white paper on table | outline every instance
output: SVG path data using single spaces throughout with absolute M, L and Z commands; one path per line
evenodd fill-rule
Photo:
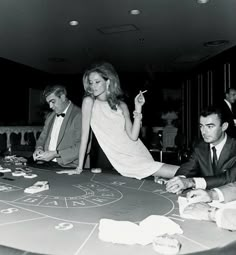
M 172 220 L 165 216 L 159 215 L 151 215 L 139 223 L 140 228 L 141 226 L 141 231 L 146 232 L 152 235 L 153 236 L 160 236 L 166 234 L 170 235 L 177 234 L 183 234 L 183 230 L 181 229 L 179 225 Z
M 139 235 L 139 227 L 137 224 L 127 221 L 117 221 L 109 219 L 101 219 L 99 225 L 99 238 L 104 241 L 115 243 L 129 244 L 131 245 L 136 243 L 137 236 Z
M 151 215 L 139 223 L 139 225 L 128 221 L 117 221 L 109 219 L 101 219 L 99 226 L 99 238 L 104 241 L 115 243 L 130 244 L 137 244 L 146 245 L 152 242 L 155 236 L 160 236 L 166 234 L 172 235 L 175 234 L 182 234 L 183 232 L 179 225 L 167 217 L 158 215 Z
M 184 209 L 189 205 L 192 203 L 189 203 L 186 197 L 179 196 L 178 198 L 179 210 L 180 217 L 188 219 L 194 219 L 191 215 L 184 213 Z

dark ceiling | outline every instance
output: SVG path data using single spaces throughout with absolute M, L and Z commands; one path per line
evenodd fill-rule
M 144 71 L 163 72 L 177 72 L 186 71 L 221 52 L 236 45 L 236 0 L 210 0 L 205 4 L 200 4 L 195 0 L 0 0 L 0 57 L 4 58 L 54 74 L 70 74 L 82 72 L 93 60 L 104 59 L 110 61 L 121 71 L 136 72 Z M 141 11 L 140 15 L 129 15 L 130 9 L 137 9 Z M 70 26 L 68 21 L 77 20 L 79 26 Z M 207 48 L 205 42 L 214 42 Z M 222 40 L 227 43 L 218 45 Z

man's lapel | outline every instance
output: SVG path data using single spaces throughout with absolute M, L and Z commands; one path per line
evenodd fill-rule
M 228 136 L 225 144 L 221 152 L 219 159 L 218 158 L 217 170 L 220 170 L 217 172 L 222 172 L 223 169 L 226 161 L 227 163 L 229 160 L 229 156 L 231 145 L 231 141 Z

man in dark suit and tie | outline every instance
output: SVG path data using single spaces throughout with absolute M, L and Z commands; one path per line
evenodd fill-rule
M 236 181 L 236 140 L 227 135 L 226 131 L 228 127 L 228 123 L 225 118 L 221 109 L 212 106 L 203 111 L 200 115 L 200 129 L 203 140 L 197 143 L 189 160 L 180 166 L 173 178 L 168 181 L 166 187 L 167 191 L 174 193 L 179 193 L 186 189 L 192 188 L 209 189 L 227 184 Z
M 43 94 L 45 99 L 49 105 L 52 111 L 46 118 L 44 127 L 36 143 L 36 148 L 33 157 L 35 161 L 44 162 L 51 162 L 60 166 L 65 167 L 77 167 L 78 164 L 79 150 L 81 139 L 81 124 L 82 120 L 81 109 L 72 103 L 67 97 L 67 92 L 65 87 L 61 85 L 54 85 L 46 87 Z
M 228 88 L 225 92 L 225 94 L 224 101 L 219 105 L 222 109 L 224 115 L 228 123 L 227 134 L 232 137 L 235 138 L 236 138 L 236 128 L 235 124 L 236 120 L 235 121 L 236 117 L 233 110 L 234 104 L 236 101 L 236 88 Z

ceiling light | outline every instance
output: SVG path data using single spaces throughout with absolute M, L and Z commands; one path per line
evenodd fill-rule
M 213 41 L 209 41 L 204 43 L 204 46 L 207 47 L 216 47 L 225 45 L 229 43 L 229 41 L 227 40 L 217 40 Z
M 78 21 L 74 20 L 73 20 L 68 23 L 72 26 L 76 26 L 80 23 Z
M 134 15 L 138 15 L 142 12 L 141 11 L 137 9 L 132 9 L 134 10 L 130 10 L 129 13 L 129 14 Z
M 209 2 L 209 0 L 197 0 L 197 3 L 200 4 L 205 4 Z

